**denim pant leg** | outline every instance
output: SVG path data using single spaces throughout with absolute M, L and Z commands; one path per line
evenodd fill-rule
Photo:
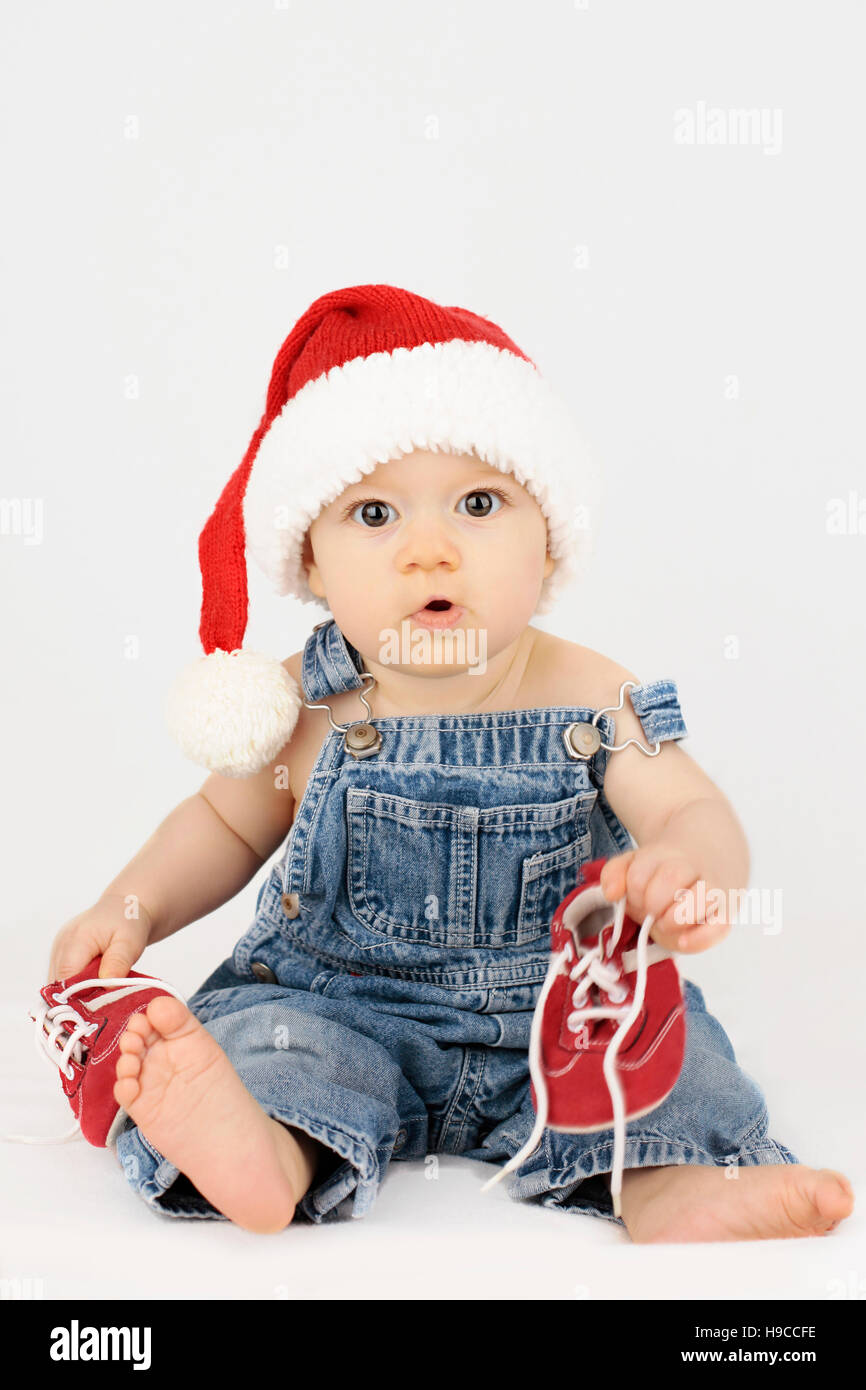
M 394 1150 L 425 1151 L 428 1123 L 425 1105 L 413 1092 L 390 1052 L 369 1034 L 351 1028 L 354 1015 L 312 993 L 275 984 L 249 984 L 241 981 L 226 961 L 186 1003 L 223 1048 L 250 1093 L 268 1114 L 286 1125 L 299 1128 L 334 1151 L 330 1163 L 323 1161 L 309 1189 L 297 1205 L 295 1219 L 313 1222 L 363 1216 L 373 1204 Z M 154 1210 L 167 1216 L 227 1220 L 130 1120 L 118 1136 L 116 1154 L 130 1185 Z
M 682 979 L 686 1011 L 686 1047 L 681 1075 L 671 1093 L 655 1110 L 626 1124 L 623 1168 L 693 1164 L 721 1166 L 795 1164 L 800 1161 L 787 1147 L 768 1137 L 768 1113 L 764 1097 L 757 1083 L 738 1066 L 732 1044 L 720 1023 L 706 1009 L 703 993 L 692 981 Z M 545 1129 L 541 1143 L 513 1175 L 508 1193 L 512 1198 L 597 1216 L 625 1225 L 613 1212 L 612 1196 L 602 1177 L 613 1169 L 614 1129 L 610 1128 L 586 1134 L 569 1134 Z M 481 1147 L 468 1155 L 490 1162 L 510 1159 L 529 1137 L 535 1118 L 527 1081 L 519 1112 L 490 1132 Z

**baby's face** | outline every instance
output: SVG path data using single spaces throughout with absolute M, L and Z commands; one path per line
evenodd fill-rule
M 305 541 L 304 559 L 312 592 L 326 600 L 341 631 L 360 652 L 379 660 L 383 629 L 401 634 L 401 625 L 408 621 L 412 633 L 429 630 L 413 616 L 434 595 L 442 595 L 464 610 L 450 629 L 482 630 L 490 657 L 520 635 L 535 611 L 545 577 L 555 564 L 547 553 L 546 518 L 532 495 L 511 476 L 471 456 L 419 450 L 382 464 L 350 486 L 314 519 Z M 414 674 L 424 674 L 424 665 L 403 665 Z M 451 661 L 447 668 L 454 673 L 462 663 Z

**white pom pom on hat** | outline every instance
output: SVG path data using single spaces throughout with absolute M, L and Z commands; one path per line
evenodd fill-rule
M 240 650 L 229 652 L 216 650 L 188 666 L 180 675 L 166 698 L 166 718 L 183 752 L 193 761 L 231 778 L 253 775 L 273 760 L 292 734 L 302 701 L 298 686 L 280 662 L 263 654 Z
M 291 737 L 302 703 L 301 690 L 279 660 L 242 649 L 248 614 L 247 553 L 257 562 L 280 595 L 291 594 L 328 611 L 325 601 L 310 590 L 302 560 L 303 540 L 313 519 L 348 486 L 383 463 L 415 448 L 473 454 L 516 479 L 534 496 L 546 518 L 553 570 L 544 583 L 536 612 L 548 612 L 560 590 L 588 565 L 601 502 L 598 472 L 571 418 L 531 361 L 496 324 L 458 306 L 447 307 L 390 285 L 362 285 L 331 292 L 315 301 L 297 323 L 275 357 L 263 417 L 240 464 L 225 487 L 198 540 L 203 592 L 199 634 L 205 654 L 179 675 L 166 700 L 165 719 L 184 752 L 194 762 L 228 777 L 249 777 L 267 766 Z

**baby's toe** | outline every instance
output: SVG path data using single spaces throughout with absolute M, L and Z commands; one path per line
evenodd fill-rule
M 151 1036 L 154 1032 L 153 1026 L 143 1009 L 130 1016 L 126 1023 L 124 1032 L 121 1036 L 121 1047 L 125 1039 L 133 1039 L 137 1037 L 145 1044 L 152 1040 Z
M 145 1040 L 140 1031 L 127 1027 L 118 1040 L 118 1047 L 121 1053 L 143 1055 L 146 1047 Z
M 139 1095 L 140 1087 L 137 1077 L 125 1077 L 115 1082 L 113 1089 L 113 1098 L 119 1106 L 127 1111 Z
M 847 1178 L 834 1170 L 820 1169 L 816 1191 L 816 1203 L 823 1218 L 834 1226 L 850 1214 L 854 1206 L 853 1188 Z
M 180 1033 L 195 1032 L 199 1025 L 185 1004 L 172 995 L 164 994 L 156 997 L 148 1003 L 146 1011 L 150 1024 L 162 1037 L 169 1038 Z
M 142 1058 L 134 1053 L 123 1053 L 118 1060 L 116 1066 L 116 1078 L 121 1079 L 138 1076 L 141 1070 Z

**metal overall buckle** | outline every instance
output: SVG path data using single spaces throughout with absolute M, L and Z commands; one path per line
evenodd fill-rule
M 597 725 L 601 715 L 610 712 L 616 712 L 624 707 L 624 692 L 628 687 L 639 688 L 636 682 L 627 680 L 621 685 L 618 705 L 604 708 L 596 712 L 590 722 L 579 721 L 571 724 L 563 732 L 563 739 L 569 758 L 588 760 L 601 748 L 611 751 L 620 751 L 633 744 L 648 756 L 656 756 L 660 751 L 660 742 L 656 740 L 655 747 L 651 749 L 632 738 L 619 745 L 604 743 Z
M 326 709 L 332 729 L 344 734 L 344 748 L 356 760 L 364 759 L 377 754 L 383 744 L 380 732 L 372 723 L 372 712 L 365 695 L 371 693 L 376 681 L 371 673 L 361 672 L 361 678 L 372 682 L 365 692 L 359 691 L 359 696 L 367 711 L 369 719 L 341 725 L 334 721 L 330 707 L 327 703 L 313 704 L 304 700 L 304 705 L 310 709 Z

